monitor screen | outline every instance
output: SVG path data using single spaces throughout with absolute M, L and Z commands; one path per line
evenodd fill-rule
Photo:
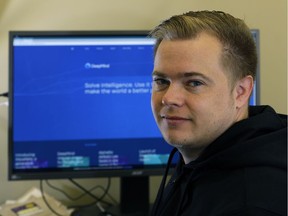
M 163 139 L 155 123 L 150 106 L 151 86 L 151 73 L 153 69 L 153 48 L 154 40 L 147 37 L 147 32 L 138 32 L 115 31 L 111 32 L 10 32 L 10 120 L 9 133 L 10 180 L 22 179 L 90 177 L 138 175 L 147 175 L 160 174 L 167 161 L 171 148 Z

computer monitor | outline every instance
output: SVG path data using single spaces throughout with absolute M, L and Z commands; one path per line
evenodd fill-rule
M 129 185 L 148 192 L 147 187 L 149 175 L 162 175 L 170 152 L 172 147 L 165 143 L 155 122 L 150 108 L 151 86 L 151 73 L 153 69 L 153 51 L 154 39 L 147 37 L 148 32 L 143 31 L 11 31 L 9 37 L 10 60 L 9 77 L 9 180 L 54 179 L 104 177 L 120 177 L 123 181 L 123 187 Z M 123 194 L 134 189 L 120 188 Z M 251 99 L 251 103 L 256 103 L 256 93 Z M 148 196 L 142 191 L 141 197 L 147 200 Z M 130 201 L 129 206 L 139 208 Z M 136 181 L 144 185 L 137 186 Z M 133 184 L 130 183 L 133 176 Z

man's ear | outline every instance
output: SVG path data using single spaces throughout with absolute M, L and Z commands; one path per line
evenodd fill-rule
M 248 75 L 241 79 L 236 82 L 235 91 L 235 104 L 237 108 L 243 107 L 245 105 L 249 103 L 249 99 L 253 89 L 254 84 L 254 80 L 252 76 L 250 75 Z

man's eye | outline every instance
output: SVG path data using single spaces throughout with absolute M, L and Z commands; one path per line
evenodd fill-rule
M 153 81 L 156 85 L 165 85 L 169 84 L 169 81 L 166 80 L 162 78 L 154 78 Z
M 203 85 L 203 82 L 196 80 L 191 80 L 193 81 L 189 81 L 188 84 L 189 86 L 193 87 L 197 87 Z
M 170 84 L 169 80 L 162 78 L 157 77 L 153 78 L 153 90 L 156 91 L 160 91 L 166 89 L 169 85 Z

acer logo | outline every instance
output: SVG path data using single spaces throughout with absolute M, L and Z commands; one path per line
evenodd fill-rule
M 133 171 L 132 174 L 133 176 L 138 175 L 143 175 L 143 171 Z

